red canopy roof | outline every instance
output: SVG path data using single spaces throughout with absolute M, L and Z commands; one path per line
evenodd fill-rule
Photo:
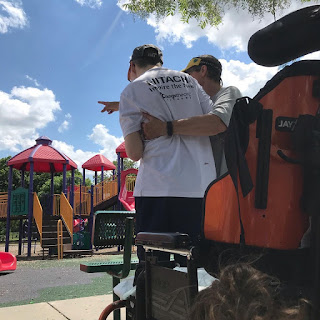
M 19 170 L 30 171 L 30 162 L 34 162 L 34 172 L 51 172 L 52 170 L 55 172 L 63 172 L 63 164 L 66 164 L 66 170 L 68 171 L 72 169 L 72 168 L 77 169 L 77 164 L 68 157 L 51 146 L 52 142 L 50 139 L 44 136 L 40 136 L 36 141 L 36 145 L 21 152 L 12 158 L 8 161 L 7 165 Z
M 101 169 L 103 166 L 103 170 L 114 170 L 116 169 L 115 165 L 104 156 L 100 154 L 98 154 L 91 158 L 82 165 L 82 169 L 83 168 L 94 171 L 102 171 Z
M 120 153 L 120 157 L 123 158 L 128 158 L 127 153 L 126 155 L 125 142 L 121 143 L 116 149 L 116 153 Z

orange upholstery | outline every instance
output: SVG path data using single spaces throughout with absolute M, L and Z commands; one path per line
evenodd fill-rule
M 319 99 L 312 96 L 313 81 L 317 78 L 312 76 L 295 76 L 286 78 L 282 81 L 271 91 L 262 97 L 260 101 L 264 109 L 273 109 L 273 114 L 269 171 L 267 209 L 259 209 L 255 208 L 255 196 L 256 186 L 258 145 L 259 141 L 256 137 L 256 123 L 250 126 L 249 145 L 246 153 L 246 157 L 251 176 L 255 186 L 246 198 L 242 197 L 241 191 L 239 191 L 241 214 L 245 233 L 246 245 L 279 249 L 298 249 L 301 238 L 308 227 L 308 215 L 301 210 L 300 203 L 303 185 L 303 166 L 289 163 L 280 158 L 277 152 L 280 148 L 288 156 L 294 158 L 298 157 L 293 150 L 290 132 L 282 132 L 275 129 L 275 119 L 280 116 L 297 118 L 302 114 L 308 114 L 315 115 L 319 107 Z M 207 191 L 205 206 L 204 229 L 205 239 L 229 243 L 239 243 L 240 231 L 237 197 L 230 175 L 228 175 L 213 183 Z

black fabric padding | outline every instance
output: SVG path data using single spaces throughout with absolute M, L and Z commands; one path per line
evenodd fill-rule
M 303 76 L 320 76 L 320 60 L 303 60 L 294 63 L 284 68 L 280 71 L 266 83 L 266 84 L 258 93 L 253 99 L 259 101 L 266 95 L 279 85 L 283 80 L 290 77 Z M 320 36 L 320 29 L 319 34 Z
M 245 97 L 244 97 L 237 100 L 232 113 L 229 126 L 227 130 L 225 144 L 225 156 L 228 170 L 236 190 L 238 191 L 238 174 L 240 183 L 243 198 L 253 189 L 253 184 L 245 156 L 249 141 L 249 125 L 255 121 L 261 112 L 263 107 L 258 101 Z
M 287 15 L 255 33 L 251 37 L 248 44 L 248 53 L 251 59 L 256 63 L 260 65 L 269 67 L 281 65 L 295 59 L 312 52 L 320 50 L 320 6 L 316 5 L 301 9 Z

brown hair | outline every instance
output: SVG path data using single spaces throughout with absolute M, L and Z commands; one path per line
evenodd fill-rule
M 214 281 L 211 286 L 199 293 L 191 309 L 190 316 L 190 320 L 303 320 L 307 319 L 307 304 L 302 302 L 301 306 L 289 308 L 282 303 L 276 293 L 279 282 L 274 278 L 253 268 L 249 264 L 241 263 L 228 266 L 220 272 L 219 280 Z
M 198 66 L 194 66 L 185 71 L 185 72 L 190 73 L 194 71 L 199 72 L 203 64 L 207 66 L 207 76 L 212 80 L 216 82 L 221 82 L 222 65 L 218 59 L 211 55 L 201 55 L 196 58 L 200 58 L 202 60 Z

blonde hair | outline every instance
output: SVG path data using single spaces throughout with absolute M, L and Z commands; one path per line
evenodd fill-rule
M 280 283 L 274 278 L 253 268 L 248 264 L 241 263 L 228 266 L 222 270 L 219 276 L 219 280 L 213 282 L 211 286 L 199 293 L 191 309 L 190 316 L 190 320 L 303 320 L 308 319 L 307 314 L 308 305 L 303 301 L 299 306 L 288 308 L 279 298 L 276 292 Z

